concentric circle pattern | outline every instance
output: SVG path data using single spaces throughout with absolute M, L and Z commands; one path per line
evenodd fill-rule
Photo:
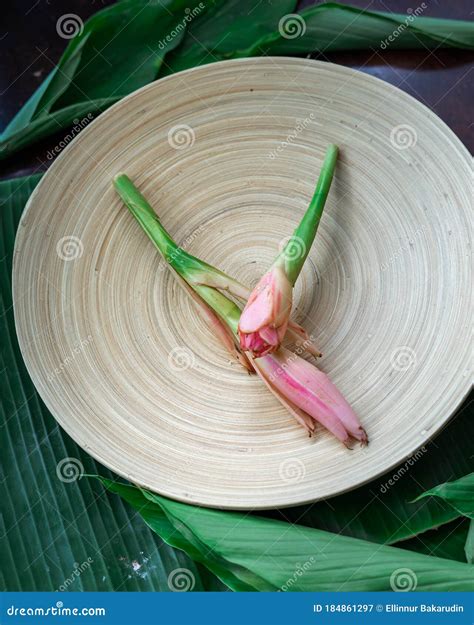
M 410 455 L 447 421 L 469 387 L 469 155 L 449 129 L 417 101 L 379 80 L 342 67 L 310 60 L 262 58 L 212 64 L 161 80 L 125 98 L 84 130 L 54 163 L 34 193 L 23 216 L 16 243 L 14 270 L 15 316 L 23 355 L 40 395 L 63 428 L 94 457 L 133 482 L 182 501 L 227 508 L 263 508 L 292 505 L 334 495 L 368 481 Z M 168 230 L 185 248 L 253 286 L 301 217 L 312 194 L 326 147 L 331 141 L 341 147 L 336 177 L 314 246 L 295 289 L 296 319 L 304 324 L 325 356 L 319 361 L 356 410 L 369 435 L 370 446 L 349 451 L 321 429 L 312 441 L 259 382 L 230 360 L 113 190 L 112 176 L 125 171 L 151 201 Z

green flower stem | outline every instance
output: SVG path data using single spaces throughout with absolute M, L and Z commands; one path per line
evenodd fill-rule
M 114 179 L 114 186 L 123 201 L 164 258 L 187 283 L 227 324 L 237 337 L 237 327 L 241 312 L 240 308 L 232 301 L 215 288 L 206 284 L 207 281 L 225 288 L 234 284 L 243 289 L 244 287 L 218 270 L 188 253 L 177 245 L 161 223 L 158 217 L 151 206 L 129 178 L 124 174 L 118 174 Z
M 278 256 L 274 264 L 283 266 L 290 282 L 293 286 L 302 268 L 313 243 L 332 182 L 338 154 L 338 147 L 332 143 L 327 149 L 315 191 L 307 210 L 300 223 L 295 230 L 292 236 Z M 292 247 L 297 253 L 292 254 Z
M 241 313 L 241 309 L 231 300 L 215 288 L 204 285 L 190 283 L 190 285 L 194 290 L 219 316 L 229 327 L 238 340 L 238 333 L 237 329 Z
M 177 245 L 163 226 L 151 206 L 129 178 L 124 174 L 117 174 L 114 179 L 114 185 L 116 190 L 132 214 L 137 220 L 166 260 L 171 264 L 178 251 Z

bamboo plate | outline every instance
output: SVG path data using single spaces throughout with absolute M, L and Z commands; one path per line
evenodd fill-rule
M 29 371 L 42 398 L 61 426 L 89 453 L 121 476 L 172 498 L 201 505 L 238 509 L 283 507 L 328 497 L 355 487 L 394 467 L 426 442 L 445 424 L 469 389 L 469 229 L 470 161 L 467 151 L 444 123 L 416 100 L 376 78 L 323 62 L 282 58 L 260 58 L 217 63 L 172 76 L 131 94 L 91 123 L 56 160 L 30 198 L 17 235 L 14 265 L 14 305 L 19 341 Z M 167 228 L 185 248 L 253 286 L 302 215 L 312 193 L 326 146 L 332 141 L 342 148 L 337 173 L 314 247 L 296 287 L 296 318 L 311 332 L 324 355 L 320 363 L 354 407 L 370 437 L 370 446 L 349 451 L 322 429 L 312 441 L 260 383 L 230 360 L 113 190 L 111 180 L 119 170 L 128 173 L 155 206 Z

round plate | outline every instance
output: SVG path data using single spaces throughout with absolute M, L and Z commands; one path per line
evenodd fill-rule
M 21 222 L 16 242 L 14 267 L 15 316 L 21 348 L 29 371 L 42 398 L 61 426 L 96 459 L 131 481 L 172 498 L 201 505 L 236 509 L 282 507 L 328 497 L 355 487 L 390 469 L 421 446 L 447 421 L 468 390 L 469 334 L 469 155 L 450 130 L 419 102 L 384 82 L 349 69 L 322 62 L 282 58 L 260 58 L 211 64 L 161 80 L 126 97 L 87 127 L 55 161 L 31 197 Z M 257 379 L 232 362 L 112 188 L 113 175 L 127 172 L 156 209 L 167 229 L 187 250 L 253 286 L 302 216 L 312 194 L 326 148 L 331 141 L 341 147 L 336 175 L 315 244 L 297 284 L 295 318 L 306 326 L 324 355 L 319 366 L 327 372 L 355 409 L 370 438 L 370 446 L 349 451 L 321 428 L 312 441 Z

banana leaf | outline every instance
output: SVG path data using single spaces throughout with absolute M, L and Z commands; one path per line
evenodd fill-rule
M 227 59 L 237 55 L 237 51 L 245 49 L 270 33 L 278 29 L 279 22 L 285 15 L 292 14 L 297 4 L 297 0 L 281 0 L 277 3 L 265 1 L 257 3 L 246 0 L 226 0 L 222 2 L 213 2 L 206 13 L 188 25 L 187 32 L 180 46 L 167 55 L 166 61 L 160 69 L 159 77 L 204 64 Z
M 208 2 L 181 0 L 164 0 L 160 3 L 141 0 L 123 0 L 94 14 L 85 24 L 82 31 L 70 42 L 57 66 L 0 135 L 0 159 L 71 124 L 89 113 L 97 114 L 130 92 L 164 75 L 191 67 L 224 59 L 260 55 L 306 55 L 311 53 L 353 49 L 422 48 L 454 47 L 468 49 L 474 48 L 474 24 L 470 22 L 429 18 L 416 14 L 399 15 L 362 10 L 350 6 L 328 3 L 307 9 L 294 17 L 295 0 L 260 0 L 212 0 Z
M 469 22 L 424 17 L 420 14 L 401 14 L 370 11 L 329 2 L 303 10 L 291 24 L 289 16 L 286 26 L 284 21 L 278 30 L 262 38 L 247 49 L 238 51 L 234 56 L 243 57 L 261 54 L 287 55 L 294 54 L 298 55 L 316 51 L 325 53 L 340 50 L 381 49 L 408 49 L 450 47 L 474 49 L 474 25 Z
M 35 141 L 54 133 L 90 113 L 97 114 L 127 94 L 154 80 L 167 52 L 179 44 L 185 32 L 184 27 L 178 30 L 177 26 L 183 22 L 186 9 L 192 10 L 199 1 L 177 0 L 164 0 L 160 2 L 150 2 L 146 0 L 123 0 L 98 12 L 85 22 L 83 29 L 70 41 L 57 66 L 0 135 L 0 159 Z M 172 32 L 172 37 L 166 38 Z
M 470 521 L 469 529 L 467 535 L 464 549 L 467 562 L 472 564 L 474 561 L 474 520 Z
M 407 549 L 433 556 L 464 562 L 468 562 L 466 551 L 466 541 L 468 540 L 470 523 L 469 519 L 461 517 L 434 530 L 430 530 L 411 539 L 396 544 L 396 546 L 403 549 Z
M 474 580 L 473 569 L 469 564 L 425 555 L 405 550 L 260 517 L 214 510 L 192 506 L 170 500 L 142 489 L 98 477 L 108 490 L 119 495 L 140 513 L 145 522 L 169 544 L 184 551 L 197 561 L 205 565 L 233 591 L 382 591 L 409 586 L 410 590 L 439 591 L 470 591 Z
M 456 480 L 440 484 L 421 494 L 415 501 L 428 497 L 432 497 L 439 498 L 450 505 L 460 514 L 474 520 L 474 472 Z

